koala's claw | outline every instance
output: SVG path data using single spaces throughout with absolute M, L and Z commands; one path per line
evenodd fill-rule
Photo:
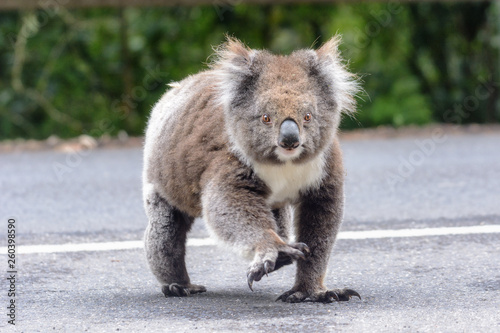
M 190 284 L 186 286 L 175 283 L 171 283 L 173 284 L 163 285 L 162 288 L 162 292 L 165 296 L 166 297 L 172 296 L 181 297 L 185 297 L 190 295 L 191 294 L 206 292 L 206 288 L 203 286 Z
M 300 259 L 305 260 L 310 253 L 310 251 L 307 245 L 303 243 L 294 243 L 290 244 L 284 244 L 278 248 L 276 253 L 272 251 L 259 254 L 256 260 L 254 260 L 247 273 L 247 282 L 249 287 L 253 292 L 253 281 L 260 281 L 263 276 L 280 268 L 285 265 L 291 264 L 294 260 L 298 260 Z
M 272 271 L 271 265 L 269 261 L 266 261 L 264 264 L 264 272 L 267 277 L 268 275 L 268 273 Z
M 294 303 L 300 302 L 306 299 L 307 298 L 307 294 L 299 291 L 289 290 L 278 297 L 275 301 L 277 301 L 282 300 L 283 302 Z
M 191 295 L 189 289 L 182 286 L 176 283 L 172 283 L 172 284 L 162 286 L 162 292 L 165 296 L 166 297 L 171 296 L 175 296 L 180 297 L 187 296 Z
M 348 301 L 354 296 L 358 297 L 361 301 L 361 297 L 359 293 L 354 290 L 350 289 L 344 289 L 340 290 L 337 290 L 338 300 L 339 301 Z
M 294 260 L 300 259 L 305 260 L 310 254 L 310 249 L 306 244 L 302 243 L 292 243 L 287 245 L 294 250 L 292 252 L 289 248 L 288 251 L 278 251 L 278 257 L 275 264 L 274 271 L 278 270 L 282 267 L 293 263 Z
M 288 245 L 300 251 L 301 252 L 307 257 L 310 255 L 310 250 L 308 246 L 304 243 L 293 243 Z
M 268 273 L 272 272 L 274 269 L 275 264 L 270 260 L 265 260 L 263 264 L 254 264 L 252 268 L 248 271 L 247 275 L 247 279 L 248 285 L 251 291 L 253 291 L 252 285 L 253 286 L 253 281 L 260 281 L 261 279 L 264 275 L 268 276 Z
M 316 302 L 331 303 L 334 301 L 348 301 L 354 296 L 358 297 L 361 301 L 361 297 L 359 293 L 351 289 L 338 289 L 319 291 L 321 292 L 310 293 L 299 291 L 291 290 L 286 292 L 279 296 L 276 301 L 280 300 L 284 302 L 293 303 L 303 302 L 308 300 L 312 302 Z

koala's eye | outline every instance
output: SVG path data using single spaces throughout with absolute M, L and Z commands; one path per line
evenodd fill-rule
M 262 115 L 261 119 L 263 123 L 267 124 L 271 123 L 271 119 L 267 114 L 263 114 L 265 115 Z
M 312 114 L 310 113 L 306 113 L 304 117 L 304 121 L 307 122 L 311 121 L 312 117 Z

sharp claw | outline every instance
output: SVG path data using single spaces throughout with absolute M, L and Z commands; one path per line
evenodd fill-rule
M 361 297 L 359 293 L 354 290 L 350 289 L 349 289 L 345 290 L 345 291 L 349 297 L 350 299 L 353 296 L 355 296 L 359 298 L 361 301 Z
M 338 290 L 339 301 L 348 301 L 354 296 L 358 297 L 361 301 L 361 297 L 359 293 L 354 290 L 350 289 L 341 289 L 343 290 Z
M 175 287 L 172 288 L 174 289 L 177 296 L 180 297 L 184 296 L 183 293 L 183 288 Z
M 268 273 L 273 272 L 276 266 L 276 263 L 271 261 L 268 261 L 268 260 L 264 262 L 264 272 L 267 277 L 268 275 Z
M 309 253 L 310 251 L 308 246 L 304 243 L 295 243 L 297 244 L 297 248 L 301 251 L 303 252 L 307 252 Z
M 286 292 L 280 295 L 276 300 L 277 301 L 282 300 L 280 301 L 286 302 L 287 298 L 294 293 L 293 291 L 289 291 L 287 292 Z
M 253 292 L 253 287 L 252 289 L 253 282 L 253 278 L 250 276 L 249 275 L 247 279 L 248 285 L 249 287 L 252 292 Z
M 328 292 L 328 296 L 335 300 L 335 301 L 339 301 L 340 299 L 338 294 L 333 290 L 332 290 Z
M 169 289 L 170 293 L 171 293 L 179 297 L 181 297 L 179 289 L 175 287 L 176 286 L 172 284 L 172 285 L 169 286 Z

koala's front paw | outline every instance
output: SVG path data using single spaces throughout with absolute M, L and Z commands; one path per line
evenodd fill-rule
M 284 293 L 277 298 L 276 301 L 281 300 L 284 302 L 293 303 L 303 302 L 307 300 L 314 302 L 330 303 L 334 301 L 349 301 L 351 297 L 355 296 L 361 299 L 361 296 L 355 291 L 351 289 L 341 289 L 323 290 L 315 292 L 310 293 L 303 291 L 293 289 Z
M 282 266 L 290 264 L 295 260 L 301 259 L 305 260 L 310 252 L 308 246 L 303 243 L 294 243 L 290 244 L 285 244 L 280 246 L 274 250 L 262 253 L 257 253 L 255 258 L 247 272 L 247 280 L 249 288 L 253 291 L 253 281 L 260 281 L 263 276 L 282 267 Z
M 187 285 L 183 285 L 175 283 L 170 283 L 172 284 L 164 285 L 162 287 L 162 292 L 165 296 L 166 297 L 172 296 L 183 297 L 188 296 L 191 294 L 206 292 L 206 288 L 204 286 L 200 285 L 189 284 Z

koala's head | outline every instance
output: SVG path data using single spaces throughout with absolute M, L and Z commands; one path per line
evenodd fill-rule
M 338 50 L 340 39 L 337 35 L 317 50 L 298 50 L 287 56 L 274 55 L 264 50 L 249 49 L 236 39 L 230 38 L 217 52 L 218 58 L 212 66 L 218 77 L 217 88 L 226 117 L 225 122 L 233 151 L 249 162 L 280 164 L 288 161 L 301 162 L 315 157 L 329 147 L 336 133 L 342 112 L 354 112 L 355 106 L 354 96 L 359 89 L 355 76 L 348 72 L 344 66 Z

